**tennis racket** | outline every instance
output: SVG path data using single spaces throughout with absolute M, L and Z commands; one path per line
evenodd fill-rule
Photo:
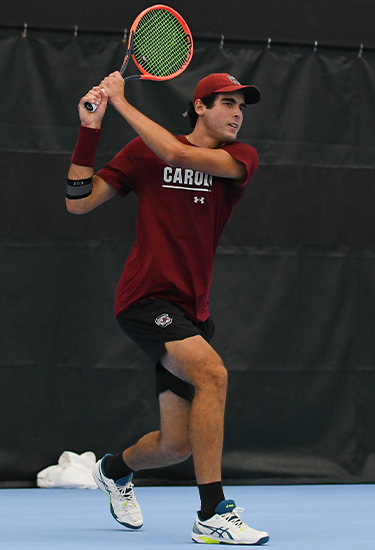
M 130 30 L 126 54 L 120 72 L 125 81 L 140 79 L 160 81 L 168 80 L 176 77 L 184 71 L 192 59 L 193 51 L 193 40 L 189 27 L 179 13 L 172 8 L 164 5 L 154 5 L 141 12 L 135 20 Z M 141 74 L 123 77 L 131 57 Z M 88 111 L 94 112 L 97 106 L 86 101 L 85 106 Z

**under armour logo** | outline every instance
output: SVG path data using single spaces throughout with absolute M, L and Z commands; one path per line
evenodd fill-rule
M 194 202 L 196 203 L 201 202 L 199 203 L 204 204 L 204 197 L 198 198 L 200 197 L 195 196 L 194 198 Z

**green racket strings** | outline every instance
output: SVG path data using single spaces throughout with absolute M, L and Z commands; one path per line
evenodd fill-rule
M 154 76 L 161 77 L 165 77 L 173 74 L 179 71 L 188 60 L 191 46 L 190 38 L 186 33 L 182 25 L 171 12 L 161 9 L 156 9 L 147 13 L 140 21 L 137 27 L 134 35 L 133 54 L 137 62 L 142 68 L 146 72 Z

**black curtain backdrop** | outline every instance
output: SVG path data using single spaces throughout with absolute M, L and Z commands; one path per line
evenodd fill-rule
M 263 91 L 261 104 L 247 107 L 240 139 L 257 147 L 261 166 L 224 233 L 217 255 L 211 293 L 211 313 L 218 328 L 213 344 L 224 360 L 230 375 L 223 468 L 226 482 L 263 483 L 375 482 L 375 373 L 374 315 L 375 277 L 374 222 L 375 53 L 303 47 L 254 45 L 227 41 L 221 49 L 214 41 L 196 40 L 194 59 L 185 74 L 167 83 L 133 82 L 127 85 L 127 96 L 134 105 L 176 134 L 190 131 L 182 115 L 198 80 L 210 72 L 228 71 L 244 83 L 254 83 Z M 0 221 L 1 352 L 0 357 L 0 482 L 34 483 L 38 470 L 55 463 L 64 450 L 82 452 L 91 449 L 99 456 L 128 446 L 144 433 L 158 428 L 158 410 L 151 362 L 121 332 L 113 316 L 113 299 L 117 281 L 135 236 L 136 198 L 115 198 L 87 216 L 71 216 L 65 209 L 65 180 L 78 129 L 77 103 L 86 90 L 121 64 L 125 46 L 119 36 L 32 31 L 25 38 L 11 28 L 0 31 L 0 80 L 3 84 L 0 117 L 1 216 Z M 106 116 L 96 164 L 98 169 L 135 135 L 113 109 Z M 194 476 L 190 461 L 173 468 L 144 472 L 137 477 L 145 483 L 191 483 Z
M 232 0 L 229 4 L 223 0 L 218 0 L 214 3 L 210 0 L 175 0 L 166 3 L 181 13 L 188 23 L 195 38 L 212 40 L 220 42 L 222 36 L 227 40 L 234 40 L 266 43 L 270 37 L 272 42 L 303 44 L 313 46 L 316 41 L 321 45 L 359 49 L 362 43 L 365 49 L 375 48 L 373 25 L 375 14 L 375 3 L 371 0 L 289 0 L 264 0 L 260 2 L 256 0 Z M 104 9 L 96 6 L 89 0 L 68 0 L 52 3 L 47 0 L 35 0 L 31 3 L 25 0 L 3 3 L 0 25 L 22 29 L 26 21 L 29 29 L 59 29 L 73 33 L 77 26 L 78 32 L 97 31 L 123 34 L 125 28 L 129 29 L 136 16 L 144 9 L 153 4 L 150 0 L 139 0 L 125 4 L 120 0 L 107 0 Z

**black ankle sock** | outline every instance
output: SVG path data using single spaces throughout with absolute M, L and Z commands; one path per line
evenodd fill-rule
M 122 453 L 117 453 L 116 455 L 108 457 L 103 464 L 103 468 L 106 476 L 116 481 L 121 478 L 125 477 L 132 473 L 132 471 L 125 463 L 122 457 Z
M 215 514 L 215 510 L 218 504 L 225 499 L 222 486 L 222 482 L 214 482 L 212 483 L 198 485 L 200 495 L 201 503 L 201 508 L 200 515 L 203 520 L 209 519 L 211 517 Z

